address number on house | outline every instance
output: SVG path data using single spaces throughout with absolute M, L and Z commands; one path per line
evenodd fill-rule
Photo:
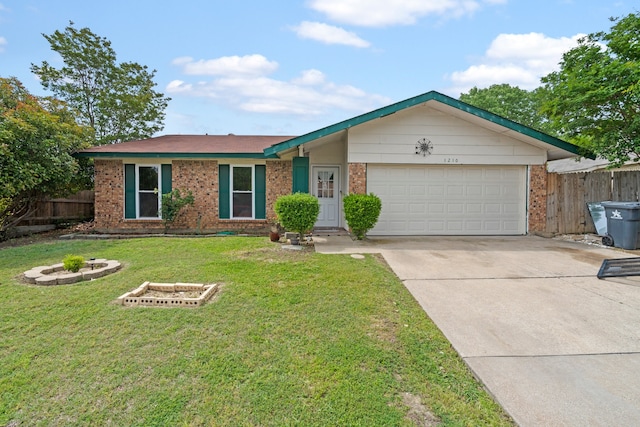
M 457 158 L 445 158 L 444 161 L 444 163 L 458 163 L 459 161 L 459 159 Z

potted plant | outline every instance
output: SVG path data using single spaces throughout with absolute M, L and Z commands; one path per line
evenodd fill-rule
M 274 242 L 278 242 L 280 239 L 280 230 L 281 232 L 279 221 L 278 223 L 277 219 L 271 222 L 271 229 L 269 234 L 270 240 L 270 241 Z

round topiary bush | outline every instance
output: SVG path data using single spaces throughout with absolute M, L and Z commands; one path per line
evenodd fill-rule
M 379 197 L 372 193 L 368 194 L 351 194 L 343 198 L 343 203 L 346 222 L 351 230 L 358 240 L 363 239 L 368 231 L 374 227 L 378 220 L 381 210 L 381 201 Z
M 319 213 L 319 202 L 314 196 L 304 193 L 293 194 L 281 196 L 275 201 L 274 209 L 277 215 L 278 222 L 287 230 L 299 233 L 301 240 L 304 236 L 304 234 L 311 230 L 317 220 Z

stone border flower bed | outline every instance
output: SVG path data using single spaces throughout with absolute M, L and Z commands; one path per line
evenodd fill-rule
M 24 280 L 29 283 L 40 285 L 55 285 L 70 284 L 83 281 L 95 279 L 118 271 L 121 267 L 120 262 L 114 260 L 98 259 L 86 261 L 84 266 L 78 273 L 66 272 L 62 263 L 46 266 L 38 266 L 24 272 Z
M 156 283 L 144 282 L 141 286 L 134 290 L 126 293 L 117 299 L 118 303 L 125 306 L 186 307 L 197 307 L 202 305 L 212 297 L 218 291 L 218 284 L 210 284 L 210 285 L 186 283 L 177 283 L 173 284 L 165 283 Z M 189 294 L 194 292 L 200 295 L 197 297 L 181 296 L 181 294 Z M 155 296 L 159 293 L 166 293 L 167 296 Z M 150 291 L 155 291 L 152 296 Z

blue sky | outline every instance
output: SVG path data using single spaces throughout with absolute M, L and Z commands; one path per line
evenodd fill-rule
M 300 135 L 433 89 L 457 98 L 462 91 L 504 82 L 529 90 L 538 86 L 540 77 L 556 69 L 563 52 L 573 47 L 578 36 L 611 28 L 609 17 L 634 13 L 638 7 L 635 1 L 569 0 L 243 0 L 184 0 L 180 2 L 149 0 L 112 0 L 105 2 L 66 0 L 0 0 L 0 77 L 17 76 L 34 95 L 46 95 L 29 67 L 45 60 L 59 67 L 60 59 L 42 35 L 63 29 L 73 20 L 76 28 L 86 27 L 111 41 L 119 62 L 132 61 L 156 70 L 157 89 L 172 98 L 166 112 L 165 129 L 159 134 L 227 134 Z

